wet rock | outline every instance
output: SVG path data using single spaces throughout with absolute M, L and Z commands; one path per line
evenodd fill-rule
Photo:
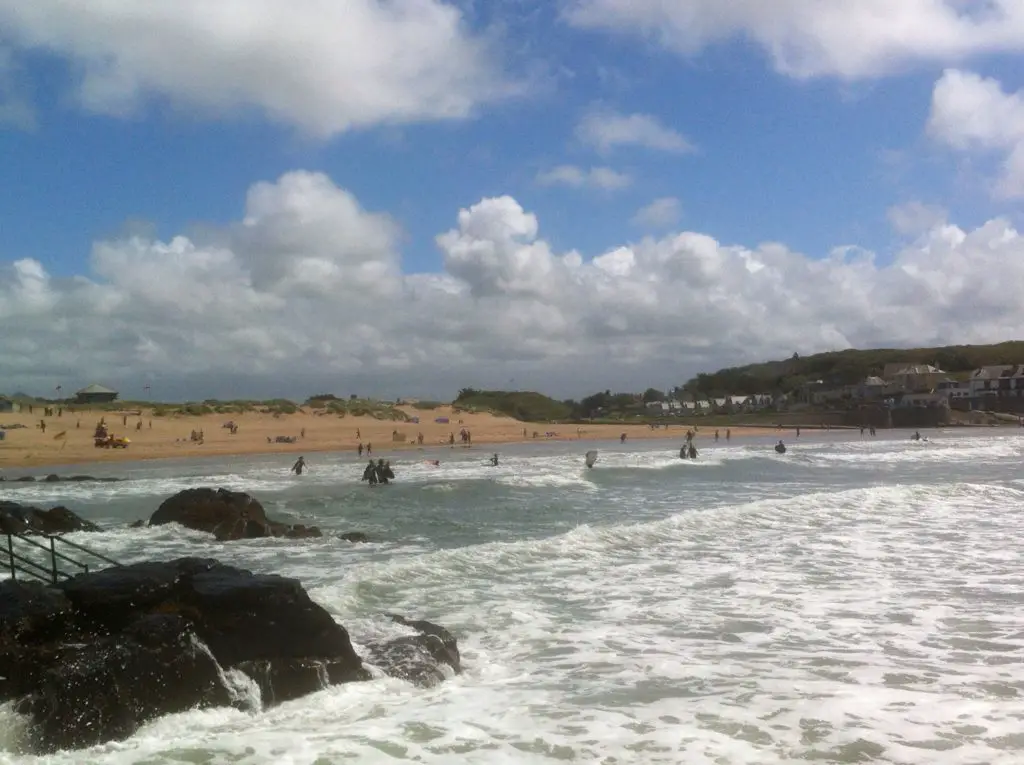
M 143 723 L 157 716 L 197 708 L 235 704 L 221 669 L 240 668 L 260 684 L 266 704 L 289 700 L 332 684 L 370 678 L 343 627 L 310 598 L 297 580 L 271 575 L 258 575 L 208 559 L 186 558 L 173 561 L 140 563 L 81 575 L 55 586 L 6 580 L 0 586 L 0 701 L 15 700 L 18 709 L 32 718 L 31 748 L 36 752 L 90 746 L 131 736 Z
M 285 524 L 268 518 L 261 504 L 248 493 L 203 487 L 184 490 L 164 501 L 150 519 L 150 525 L 160 525 L 174 522 L 191 529 L 211 533 L 220 541 L 267 537 L 309 538 L 322 536 L 322 532 L 316 527 Z
M 16 482 L 35 482 L 35 476 L 23 476 L 12 480 Z
M 369 538 L 364 532 L 347 532 L 340 535 L 340 539 L 353 543 L 369 543 Z
M 220 669 L 214 657 L 196 641 L 193 626 L 181 616 L 153 614 L 142 616 L 119 635 L 99 639 L 78 649 L 45 670 L 32 694 L 20 706 L 33 720 L 30 736 L 33 751 L 44 753 L 94 746 L 112 740 L 121 740 L 133 735 L 140 725 L 159 716 L 200 708 L 229 705 L 231 696 L 220 680 Z
M 0 500 L 0 533 L 35 534 L 55 535 L 81 531 L 100 531 L 99 526 L 82 518 L 65 507 L 59 506 L 46 510 L 6 500 Z
M 145 521 L 140 519 L 130 524 L 129 527 L 133 529 L 142 528 L 147 525 Z
M 380 668 L 390 676 L 406 680 L 420 687 L 432 687 L 444 681 L 447 676 L 441 665 L 449 665 L 457 674 L 461 672 L 461 661 L 455 637 L 446 628 L 424 620 L 408 620 L 398 615 L 388 614 L 389 618 L 398 623 L 416 630 L 417 634 L 403 636 L 386 641 L 372 642 L 367 645 L 367 660 Z
M 388 618 L 397 623 L 411 628 L 424 636 L 435 638 L 443 648 L 443 651 L 437 651 L 438 660 L 449 665 L 457 674 L 461 672 L 461 659 L 456 637 L 448 630 L 441 626 L 426 620 L 410 620 L 400 615 L 394 614 L 387 614 Z

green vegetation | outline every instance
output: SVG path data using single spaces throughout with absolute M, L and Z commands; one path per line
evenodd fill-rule
M 731 394 L 790 393 L 803 385 L 820 379 L 829 385 L 841 386 L 859 383 L 869 376 L 881 374 L 887 363 L 932 364 L 956 377 L 983 366 L 1006 364 L 1024 364 L 1024 341 L 1013 341 L 992 345 L 952 346 L 932 348 L 853 350 L 823 353 L 804 357 L 794 354 L 790 359 L 722 369 L 711 374 L 700 374 L 686 383 L 683 390 L 705 396 L 718 396 Z
M 425 411 L 429 411 L 434 410 L 444 405 L 443 403 L 435 401 L 415 401 L 410 405 L 415 409 Z
M 329 413 L 341 416 L 368 416 L 380 420 L 407 422 L 410 418 L 408 414 L 391 403 L 365 399 L 333 399 L 306 402 L 313 408 L 324 409 Z
M 512 417 L 525 422 L 558 422 L 572 419 L 574 413 L 572 403 L 560 402 L 536 392 L 483 391 L 470 388 L 463 388 L 453 403 L 454 411 L 485 412 Z

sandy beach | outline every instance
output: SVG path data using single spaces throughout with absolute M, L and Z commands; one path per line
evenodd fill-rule
M 41 416 L 25 412 L 0 414 L 0 429 L 6 429 L 6 438 L 0 442 L 0 473 L 10 478 L 12 469 L 36 466 L 270 453 L 301 454 L 355 450 L 359 443 L 372 444 L 374 455 L 384 456 L 402 450 L 447 446 L 451 433 L 460 449 L 459 431 L 464 428 L 470 432 L 474 449 L 520 442 L 617 439 L 624 432 L 629 439 L 670 439 L 682 441 L 686 428 L 682 426 L 652 429 L 647 425 L 552 425 L 548 423 L 534 424 L 488 414 L 455 413 L 447 406 L 428 411 L 403 408 L 410 416 L 420 416 L 420 423 L 402 423 L 365 416 L 344 416 L 304 412 L 288 415 L 254 413 L 194 416 L 179 415 L 155 417 L 147 409 L 130 413 L 82 410 L 46 418 L 45 432 L 39 427 Z M 93 438 L 94 427 L 104 417 L 111 434 L 131 439 L 127 448 L 96 448 Z M 764 434 L 764 428 L 733 428 L 733 436 Z M 701 428 L 697 436 L 702 440 L 713 438 L 714 428 Z M 189 440 L 192 430 L 203 432 L 202 444 Z M 273 440 L 279 436 L 297 437 L 295 443 L 278 443 Z M 231 420 L 238 426 L 235 434 L 223 425 Z M 438 417 L 449 417 L 448 424 L 434 422 Z M 422 432 L 423 447 L 416 442 Z

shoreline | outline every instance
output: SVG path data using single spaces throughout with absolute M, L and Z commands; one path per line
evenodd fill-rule
M 17 478 L 19 472 L 38 468 L 232 457 L 356 452 L 358 442 L 375 444 L 374 457 L 450 448 L 449 438 L 456 437 L 454 448 L 463 448 L 458 435 L 463 427 L 473 435 L 469 448 L 480 447 L 492 451 L 503 445 L 576 441 L 586 443 L 617 441 L 624 432 L 628 441 L 684 440 L 686 430 L 694 426 L 698 443 L 708 444 L 717 429 L 724 443 L 727 429 L 736 438 L 763 437 L 770 433 L 784 439 L 795 439 L 797 427 L 808 433 L 857 432 L 857 427 L 806 425 L 759 423 L 716 425 L 671 424 L 652 428 L 647 424 L 619 424 L 553 425 L 546 423 L 528 423 L 489 414 L 456 413 L 448 406 L 426 412 L 403 408 L 408 415 L 421 417 L 419 423 L 375 419 L 371 416 L 336 416 L 306 412 L 287 415 L 257 414 L 154 417 L 151 410 L 132 413 L 87 410 L 46 418 L 46 432 L 39 427 L 41 417 L 24 412 L 0 414 L 0 426 L 22 425 L 8 430 L 0 445 L 0 477 Z M 96 448 L 93 442 L 93 428 L 104 417 L 114 435 L 128 437 L 131 442 L 126 449 Z M 202 431 L 204 438 L 201 443 L 190 440 L 192 431 Z M 296 439 L 291 443 L 279 443 L 274 439 L 283 435 Z M 237 433 L 223 427 L 230 420 L 238 425 Z
M 260 455 L 293 455 L 356 452 L 359 443 L 372 443 L 374 457 L 450 447 L 449 438 L 455 436 L 454 448 L 463 448 L 459 434 L 464 427 L 473 436 L 468 448 L 483 447 L 493 450 L 501 445 L 575 441 L 584 442 L 617 441 L 624 432 L 628 441 L 678 440 L 681 444 L 690 425 L 660 426 L 652 429 L 648 424 L 570 424 L 528 423 L 489 414 L 455 413 L 447 406 L 426 413 L 409 409 L 406 414 L 430 417 L 430 421 L 417 423 L 375 419 L 370 416 L 335 416 L 305 412 L 288 415 L 251 414 L 154 417 L 151 410 L 130 414 L 89 409 L 46 419 L 46 432 L 39 427 L 40 415 L 23 412 L 0 414 L 0 426 L 22 425 L 8 430 L 0 446 L 0 476 L 13 477 L 12 471 L 49 467 Z M 740 426 L 697 426 L 696 439 L 706 443 L 718 429 L 724 442 L 726 429 L 735 437 L 763 435 L 762 427 Z M 129 438 L 128 448 L 97 448 L 93 442 L 93 429 L 104 417 L 112 434 Z M 283 435 L 296 439 L 292 443 L 280 443 L 273 439 Z M 191 441 L 192 431 L 202 431 L 203 442 Z M 223 425 L 233 420 L 239 428 L 234 434 Z M 793 433 L 795 428 L 787 427 L 779 433 Z M 435 418 L 448 418 L 449 422 L 435 422 Z

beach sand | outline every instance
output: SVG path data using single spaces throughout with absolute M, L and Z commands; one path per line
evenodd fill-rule
M 459 432 L 463 427 L 471 432 L 473 448 L 493 450 L 494 445 L 525 442 L 616 439 L 624 432 L 629 439 L 670 439 L 682 444 L 687 427 L 680 425 L 652 429 L 647 425 L 563 424 L 534 424 L 488 414 L 454 413 L 450 406 L 422 412 L 409 407 L 402 410 L 421 419 L 420 424 L 378 420 L 371 417 L 340 416 L 303 411 L 292 415 L 248 414 L 154 417 L 145 409 L 140 415 L 106 411 L 65 411 L 62 417 L 47 417 L 45 433 L 39 428 L 40 414 L 24 412 L 0 414 L 0 430 L 7 426 L 5 439 L 0 442 L 0 473 L 10 478 L 14 469 L 34 466 L 273 453 L 296 455 L 354 450 L 359 442 L 372 443 L 374 456 L 418 448 L 416 442 L 419 432 L 424 436 L 423 448 L 447 447 L 449 434 L 455 433 L 456 449 L 461 447 Z M 124 449 L 96 448 L 93 439 L 94 428 L 102 416 L 114 436 L 127 436 L 131 443 Z M 732 436 L 766 434 L 765 428 L 732 428 Z M 714 427 L 699 428 L 698 437 L 703 441 L 713 437 Z M 297 436 L 295 444 L 273 443 L 276 436 Z M 189 441 L 192 430 L 203 431 L 203 443 Z M 222 425 L 232 419 L 239 428 L 234 435 Z M 405 443 L 393 439 L 394 430 L 405 436 Z M 435 423 L 437 417 L 450 417 L 450 424 Z M 25 428 L 8 428 L 19 423 Z M 725 428 L 719 428 L 724 439 Z

